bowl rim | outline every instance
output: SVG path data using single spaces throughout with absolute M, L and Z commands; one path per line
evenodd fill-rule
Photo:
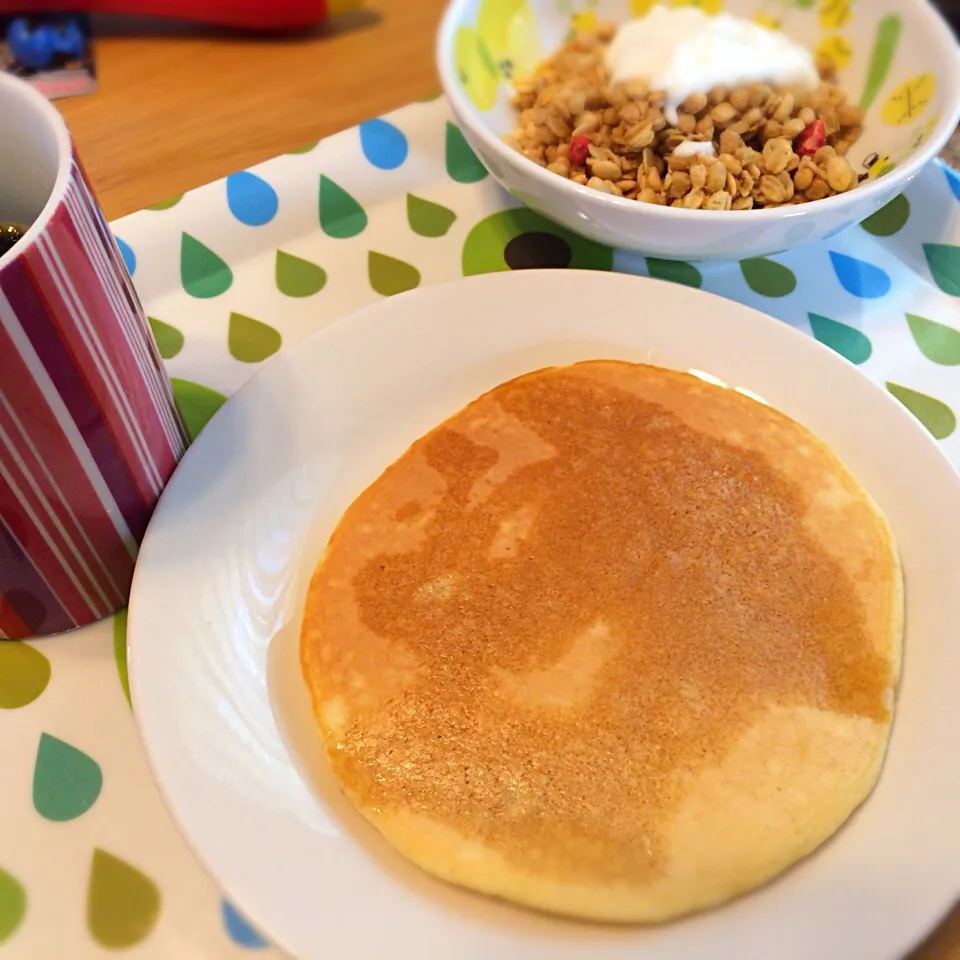
M 841 216 L 846 206 L 851 221 L 862 219 L 853 209 L 866 204 L 869 198 L 896 186 L 902 191 L 942 150 L 960 124 L 960 50 L 952 28 L 943 15 L 929 0 L 905 0 L 914 9 L 901 12 L 926 16 L 932 45 L 949 71 L 943 81 L 948 87 L 947 106 L 929 137 L 908 161 L 884 176 L 864 183 L 846 193 L 799 205 L 738 211 L 691 210 L 643 203 L 603 193 L 558 176 L 517 153 L 478 121 L 456 75 L 453 54 L 456 33 L 461 25 L 460 14 L 470 0 L 449 0 L 443 15 L 435 40 L 435 58 L 444 93 L 451 103 L 456 118 L 489 149 L 497 153 L 510 166 L 536 179 L 546 187 L 567 195 L 571 202 L 592 202 L 613 211 L 636 210 L 634 215 L 669 220 L 687 219 L 703 222 L 701 218 L 722 216 L 725 222 L 741 225 L 779 219 L 812 218 L 820 211 L 829 211 Z

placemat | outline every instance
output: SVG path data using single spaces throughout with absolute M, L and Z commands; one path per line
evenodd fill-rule
M 939 163 L 930 166 L 907 192 L 865 223 L 831 239 L 780 256 L 706 265 L 648 259 L 578 239 L 513 201 L 489 177 L 452 121 L 445 100 L 418 103 L 118 221 L 112 225 L 144 303 L 192 436 L 263 362 L 316 329 L 368 303 L 424 285 L 488 271 L 568 266 L 650 275 L 714 292 L 765 311 L 826 343 L 907 405 L 960 465 L 956 410 L 960 409 L 960 176 Z M 109 621 L 56 639 L 0 644 L 0 945 L 10 957 L 102 958 L 119 950 L 141 958 L 221 958 L 280 955 L 220 893 L 182 840 L 151 778 L 130 712 L 126 678 L 124 613 Z M 570 303 L 564 309 L 595 310 L 599 304 Z

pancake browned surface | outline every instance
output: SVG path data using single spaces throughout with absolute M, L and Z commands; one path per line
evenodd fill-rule
M 832 452 L 804 428 L 761 402 L 684 374 L 644 365 L 598 361 L 532 373 L 492 390 L 420 440 L 352 504 L 336 530 L 309 588 L 301 646 L 303 668 L 331 765 L 347 796 L 398 850 L 428 871 L 460 884 L 550 911 L 616 921 L 659 921 L 721 902 L 774 876 L 828 838 L 867 795 L 880 774 L 901 662 L 901 574 L 890 529 L 874 504 Z

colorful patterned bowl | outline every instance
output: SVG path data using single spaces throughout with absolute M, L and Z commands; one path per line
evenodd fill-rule
M 927 0 L 690 0 L 663 0 L 673 6 L 699 6 L 709 13 L 724 11 L 782 29 L 838 63 L 840 83 L 867 114 L 864 134 L 848 158 L 870 177 L 851 193 L 812 203 L 776 209 L 719 213 L 662 208 L 605 195 L 552 174 L 507 147 L 500 138 L 515 126 L 510 101 L 510 78 L 529 71 L 575 30 L 603 20 L 621 22 L 646 13 L 658 0 L 452 0 L 442 21 L 437 44 L 438 65 L 445 92 L 469 142 L 494 177 L 517 199 L 573 231 L 600 242 L 661 257 L 690 260 L 742 258 L 767 254 L 827 237 L 865 219 L 898 195 L 942 148 L 960 121 L 960 57 L 950 28 Z

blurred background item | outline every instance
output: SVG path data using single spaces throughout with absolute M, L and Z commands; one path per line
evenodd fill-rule
M 50 99 L 88 94 L 96 91 L 96 77 L 89 15 L 83 13 L 33 14 L 19 13 L 0 17 L 0 69 L 26 80 Z
M 131 14 L 139 16 L 185 20 L 238 28 L 261 30 L 288 30 L 309 27 L 325 19 L 359 7 L 363 0 L 75 0 L 70 5 L 73 10 L 93 14 Z M 63 0 L 24 0 L 16 5 L 20 13 L 51 14 L 63 10 Z

